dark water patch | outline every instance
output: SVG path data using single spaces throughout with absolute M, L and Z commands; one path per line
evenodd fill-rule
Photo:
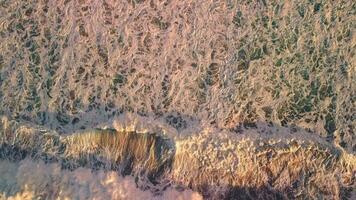
M 46 163 L 59 163 L 62 169 L 74 170 L 80 167 L 85 167 L 94 170 L 98 170 L 102 169 L 118 171 L 123 176 L 131 175 L 139 177 L 144 176 L 154 185 L 159 183 L 161 178 L 170 171 L 174 158 L 175 147 L 172 141 L 155 134 L 149 133 L 117 132 L 114 130 L 96 130 L 94 137 L 89 137 L 84 133 L 68 137 L 73 141 L 69 142 L 52 137 L 42 138 L 23 138 L 11 144 L 3 142 L 0 146 L 0 159 L 14 161 L 18 162 L 27 158 L 44 161 Z M 74 148 L 79 148 L 88 138 L 96 140 L 97 149 L 93 152 L 80 151 L 76 150 L 75 155 L 71 150 Z M 30 145 L 32 143 L 35 145 Z

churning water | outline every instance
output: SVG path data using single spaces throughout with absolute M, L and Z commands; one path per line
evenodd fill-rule
M 0 190 L 3 194 L 1 198 L 88 199 L 237 199 L 352 198 L 355 193 L 356 150 L 355 117 L 356 76 L 355 71 L 355 1 L 312 0 L 292 1 L 208 0 L 126 0 L 0 0 L 0 173 Z

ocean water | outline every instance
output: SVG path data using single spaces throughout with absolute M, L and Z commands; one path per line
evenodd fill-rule
M 2 178 L 1 189 L 5 199 L 19 195 L 38 197 L 45 191 L 44 198 L 94 199 L 98 198 L 135 199 L 130 193 L 137 193 L 137 197 L 172 199 L 180 198 L 185 199 L 203 198 L 207 199 L 330 198 L 351 198 L 355 191 L 356 151 L 355 120 L 356 75 L 355 70 L 355 3 L 351 1 L 327 1 L 305 0 L 298 1 L 202 0 L 131 0 L 125 1 L 103 0 L 0 0 L 0 112 L 2 119 L 0 128 L 1 170 L 18 177 Z M 27 170 L 38 170 L 35 163 L 46 170 L 47 176 L 59 180 L 52 185 L 45 178 L 38 182 L 26 175 Z M 73 188 L 60 189 L 78 173 L 85 177 L 90 186 L 74 181 Z M 102 183 L 115 178 L 117 190 Z M 144 178 L 148 169 L 154 169 L 148 180 Z M 102 164 L 98 168 L 93 164 L 98 158 Z M 51 190 L 64 191 L 65 196 Z M 122 170 L 129 165 L 130 171 Z M 124 137 L 120 133 L 131 133 Z M 106 133 L 110 128 L 112 135 Z

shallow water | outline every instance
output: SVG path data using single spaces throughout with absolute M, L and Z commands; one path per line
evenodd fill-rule
M 277 0 L 273 1 L 217 1 L 189 0 L 185 1 L 169 0 L 165 1 L 151 0 L 116 1 L 110 0 L 34 0 L 28 1 L 10 0 L 0 0 L 0 114 L 9 120 L 51 132 L 64 137 L 106 127 L 143 133 L 150 132 L 170 138 L 176 145 L 190 137 L 200 137 L 205 131 L 215 136 L 211 139 L 223 143 L 224 133 L 230 138 L 248 138 L 252 140 L 283 140 L 287 145 L 290 139 L 326 145 L 331 149 L 353 156 L 356 148 L 355 129 L 355 53 L 355 3 L 351 1 L 302 1 L 294 2 Z M 202 138 L 195 142 L 209 140 Z

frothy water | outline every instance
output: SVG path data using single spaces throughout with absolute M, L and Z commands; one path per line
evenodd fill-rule
M 128 190 L 149 198 L 202 198 L 263 198 L 352 198 L 355 186 L 355 111 L 354 107 L 355 87 L 355 3 L 351 1 L 263 1 L 147 0 L 115 1 L 111 0 L 51 0 L 13 1 L 0 0 L 0 112 L 2 119 L 0 145 L 1 160 L 0 169 L 5 170 L 9 166 L 19 169 L 25 168 L 29 170 L 37 164 L 48 171 L 48 177 L 60 178 L 54 168 L 64 177 L 53 185 L 41 187 L 49 180 L 30 182 L 31 177 L 21 171 L 9 170 L 8 174 L 17 174 L 18 179 L 5 178 L 1 188 L 5 198 L 15 195 L 40 196 L 43 191 L 62 190 L 62 182 L 79 172 L 85 171 L 89 184 L 81 187 L 77 181 L 72 188 L 63 189 L 68 196 L 55 193 L 59 198 L 100 198 L 95 191 L 102 191 L 104 197 L 115 199 L 133 199 Z M 101 183 L 113 178 L 118 189 L 113 190 Z M 173 187 L 182 187 L 183 192 L 179 192 Z M 45 196 L 52 199 L 56 196 Z
M 150 191 L 144 191 L 136 187 L 134 179 L 130 177 L 122 177 L 117 172 L 100 170 L 94 172 L 89 169 L 79 168 L 72 171 L 66 170 L 62 170 L 58 164 L 45 164 L 42 162 L 36 162 L 29 160 L 24 160 L 18 163 L 2 160 L 0 163 L 0 171 L 2 175 L 0 178 L 0 188 L 4 194 L 0 194 L 0 199 L 7 197 L 8 199 L 29 200 L 34 198 L 53 199 L 100 199 L 104 200 L 109 199 L 130 199 L 134 200 L 149 199 L 155 200 L 170 199 L 189 200 L 187 199 L 201 200 L 202 198 L 198 193 L 188 190 L 182 191 L 178 189 L 170 188 L 166 189 L 163 194 L 154 196 Z

